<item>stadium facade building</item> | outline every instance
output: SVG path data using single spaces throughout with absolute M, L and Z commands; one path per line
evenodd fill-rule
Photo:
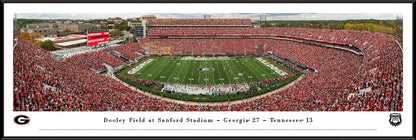
M 143 24 L 140 22 L 128 22 L 128 26 L 130 27 L 137 26 L 141 26 Z

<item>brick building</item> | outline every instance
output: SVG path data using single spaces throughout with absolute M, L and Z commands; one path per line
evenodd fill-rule
M 23 28 L 19 31 L 22 33 L 26 33 L 26 32 L 30 34 L 31 36 L 34 33 L 38 33 L 42 35 L 44 37 L 57 37 L 58 35 L 58 29 L 52 28 Z
M 90 23 L 82 24 L 75 24 L 57 23 L 40 23 L 36 24 L 30 24 L 26 25 L 26 28 L 23 28 L 20 30 L 22 34 L 23 33 L 28 32 L 29 34 L 36 33 L 40 33 L 42 36 L 47 37 L 56 37 L 60 35 L 66 30 L 68 30 L 72 32 L 84 33 L 89 29 L 101 29 L 101 25 L 94 25 Z

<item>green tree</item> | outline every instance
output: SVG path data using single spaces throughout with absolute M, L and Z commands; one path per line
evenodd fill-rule
M 25 27 L 27 24 L 37 23 L 48 22 L 48 20 L 36 19 L 18 19 L 17 22 L 19 28 Z
M 114 29 L 121 30 L 123 30 L 123 25 L 121 24 L 115 24 L 114 27 Z
M 53 46 L 53 42 L 51 40 L 47 40 L 43 42 L 40 46 L 42 48 L 46 50 L 53 51 L 57 49 Z
M 33 44 L 38 47 L 40 47 L 40 46 L 43 42 L 39 40 L 34 40 Z
M 110 33 L 112 37 L 121 36 L 122 33 L 121 32 L 119 29 L 116 29 L 110 32 Z
M 130 31 L 131 27 L 127 26 L 124 26 L 124 30 L 126 31 Z
M 268 27 L 275 27 L 269 23 L 265 23 L 265 25 L 263 26 Z
M 93 20 L 92 19 L 91 24 L 98 24 L 99 22 L 95 20 Z
M 31 38 L 32 36 L 32 40 L 36 39 L 37 38 L 43 38 L 43 36 L 39 33 L 32 33 Z
M 133 44 L 135 42 L 137 42 L 137 40 L 134 36 L 132 39 Z
M 134 42 L 138 43 L 137 42 L 136 38 L 132 37 L 133 38 L 126 38 L 124 42 L 125 44 L 128 43 L 136 43 Z
M 108 28 L 107 24 L 101 24 L 101 29 L 108 29 Z

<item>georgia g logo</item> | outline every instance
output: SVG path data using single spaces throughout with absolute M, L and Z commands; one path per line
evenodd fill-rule
M 392 113 L 391 112 L 389 121 L 391 125 L 396 127 L 396 126 L 400 125 L 402 121 L 401 116 L 401 114 L 397 113 Z
M 24 115 L 19 115 L 14 118 L 14 122 L 19 125 L 24 125 L 28 123 L 29 123 L 30 119 L 28 116 Z

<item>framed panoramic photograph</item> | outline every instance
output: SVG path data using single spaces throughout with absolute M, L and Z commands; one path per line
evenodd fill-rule
M 413 137 L 413 92 L 412 3 L 198 3 L 4 3 L 4 45 L 3 124 L 4 138 L 34 138 L 103 137 L 157 138 L 200 137 L 247 138 L 318 137 L 377 138 L 388 137 L 396 139 Z

